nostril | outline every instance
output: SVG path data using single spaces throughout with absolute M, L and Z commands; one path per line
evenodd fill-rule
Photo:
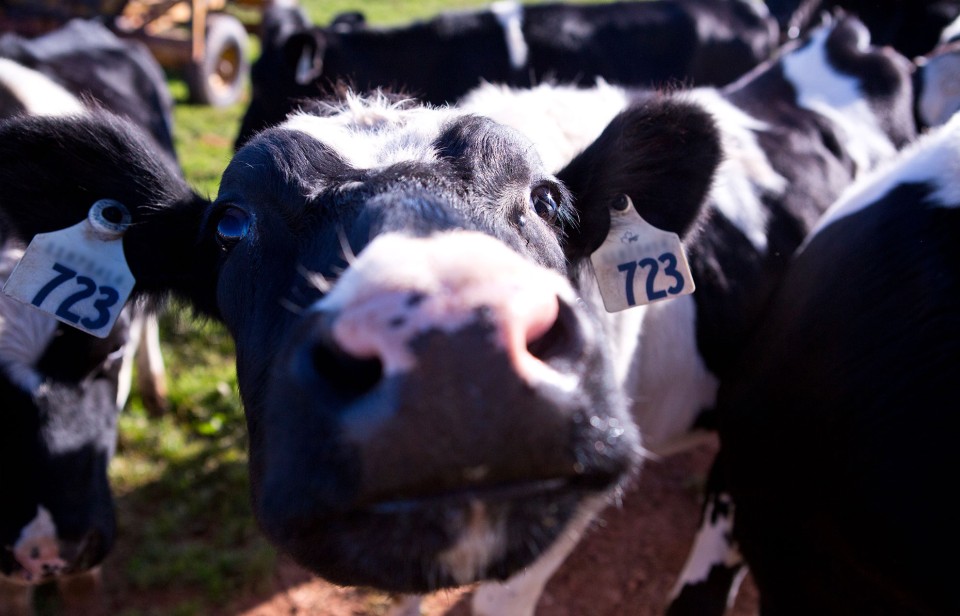
M 544 334 L 535 339 L 528 342 L 527 349 L 530 354 L 546 363 L 559 358 L 575 356 L 578 352 L 579 340 L 576 316 L 571 308 L 564 301 L 559 301 L 559 307 L 556 320 Z
M 349 355 L 341 349 L 330 339 L 324 339 L 314 345 L 311 357 L 315 371 L 336 393 L 346 396 L 359 396 L 373 389 L 381 380 L 383 376 L 383 364 L 378 358 L 359 358 Z

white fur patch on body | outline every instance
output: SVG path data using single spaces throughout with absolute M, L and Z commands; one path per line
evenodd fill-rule
M 804 246 L 821 231 L 841 218 L 851 215 L 870 206 L 900 184 L 909 183 L 930 184 L 934 189 L 932 196 L 933 201 L 942 207 L 953 208 L 960 207 L 960 133 L 960 115 L 955 115 L 948 123 L 921 136 L 914 142 L 905 147 L 898 157 L 882 165 L 872 173 L 848 187 L 836 202 L 823 215 L 805 241 Z
M 669 301 L 648 305 L 644 315 L 631 316 L 630 311 L 619 312 L 621 333 L 635 347 L 631 354 L 620 352 L 618 369 L 623 375 L 623 389 L 631 399 L 631 414 L 640 427 L 644 448 L 656 454 L 666 456 L 694 446 L 708 435 L 691 430 L 700 412 L 714 406 L 719 381 L 707 368 L 697 346 L 696 333 L 696 304 L 692 296 L 682 296 Z
M 704 511 L 704 518 L 695 538 L 693 547 L 678 579 L 670 595 L 671 600 L 676 598 L 684 586 L 702 583 L 708 580 L 711 571 L 716 565 L 729 569 L 738 569 L 728 594 L 728 607 L 737 595 L 739 587 L 747 572 L 744 560 L 732 538 L 734 505 L 729 494 L 721 493 L 715 495 L 717 501 L 722 501 L 730 513 L 717 517 L 716 523 L 713 522 L 716 507 L 713 501 L 709 501 Z
M 718 90 L 711 88 L 698 88 L 689 92 L 687 96 L 700 105 L 714 117 L 720 132 L 724 157 L 715 175 L 715 180 L 709 197 L 716 208 L 742 232 L 759 252 L 765 253 L 767 248 L 767 212 L 761 201 L 761 196 L 765 194 L 776 196 L 781 195 L 787 190 L 788 181 L 773 169 L 767 156 L 759 144 L 755 134 L 769 130 L 769 125 L 751 116 L 724 99 Z
M 856 175 L 870 170 L 880 161 L 890 157 L 896 152 L 896 148 L 879 125 L 877 118 L 861 90 L 857 79 L 839 73 L 832 67 L 827 56 L 826 42 L 831 30 L 825 27 L 814 34 L 809 44 L 782 57 L 783 74 L 793 85 L 797 93 L 797 104 L 831 119 L 839 133 L 838 138 L 856 165 Z M 860 24 L 858 48 L 865 51 L 869 46 L 869 32 Z
M 9 59 L 0 58 L 0 80 L 13 94 L 24 107 L 27 114 L 48 116 L 55 115 L 70 115 L 81 114 L 85 112 L 82 103 L 65 89 L 40 72 L 23 66 Z
M 710 436 L 708 432 L 690 431 L 700 412 L 714 405 L 719 381 L 707 368 L 696 345 L 696 304 L 692 296 L 682 296 L 669 301 L 640 306 L 614 313 L 604 311 L 591 266 L 585 266 L 578 275 L 579 287 L 584 302 L 597 308 L 604 330 L 604 338 L 609 341 L 616 378 L 629 401 L 631 415 L 640 428 L 643 450 L 665 456 L 693 447 Z
M 499 123 L 515 128 L 525 134 L 534 144 L 548 171 L 556 172 L 599 136 L 612 118 L 630 103 L 625 90 L 599 79 L 594 88 L 578 88 L 573 86 L 544 83 L 532 88 L 515 89 L 501 84 L 483 84 L 465 95 L 457 104 L 460 109 L 488 117 Z
M 11 381 L 27 392 L 35 394 L 44 380 L 36 369 L 36 365 L 49 345 L 57 329 L 56 319 L 5 295 L 0 294 L 0 368 Z M 7 245 L 0 254 L 0 287 L 4 283 L 23 254 L 23 248 Z
M 519 71 L 527 65 L 529 49 L 522 33 L 523 10 L 522 5 L 514 0 L 499 0 L 491 4 L 490 9 L 504 30 L 504 35 L 512 68 Z

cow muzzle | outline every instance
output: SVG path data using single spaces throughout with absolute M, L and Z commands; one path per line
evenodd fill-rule
M 502 579 L 528 563 L 556 539 L 583 500 L 611 490 L 625 478 L 637 460 L 638 436 L 615 386 L 598 329 L 562 276 L 532 263 L 493 238 L 478 233 L 454 232 L 417 239 L 396 235 L 381 236 L 369 245 L 321 301 L 302 319 L 276 366 L 262 423 L 262 493 L 257 500 L 261 521 L 270 536 L 307 566 L 335 582 L 401 591 L 421 591 L 493 577 Z

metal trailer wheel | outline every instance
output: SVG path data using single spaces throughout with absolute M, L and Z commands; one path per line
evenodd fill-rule
M 191 102 L 216 106 L 226 106 L 237 102 L 242 95 L 249 69 L 248 42 L 247 33 L 242 23 L 232 15 L 217 13 L 207 15 L 207 20 L 204 55 L 199 62 L 191 61 L 186 68 L 185 75 Z

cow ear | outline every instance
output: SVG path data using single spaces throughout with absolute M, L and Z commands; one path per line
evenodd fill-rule
M 295 81 L 298 85 L 305 86 L 310 84 L 322 75 L 323 67 L 323 59 L 326 45 L 324 35 L 314 29 L 293 34 L 283 43 L 283 55 L 286 66 L 293 72 Z
M 362 12 L 358 11 L 347 11 L 339 13 L 333 18 L 330 24 L 330 28 L 334 29 L 339 32 L 347 32 L 360 30 L 365 28 L 367 24 L 365 16 Z
M 139 126 L 109 113 L 99 111 L 79 116 L 59 117 L 21 117 L 0 122 L 0 230 L 4 237 L 14 236 L 28 243 L 35 235 L 69 227 L 83 220 L 96 200 L 113 199 L 127 206 L 133 221 L 124 236 L 124 253 L 136 281 L 135 294 L 161 296 L 172 292 L 194 303 L 202 311 L 216 317 L 213 290 L 215 282 L 216 249 L 201 242 L 199 231 L 207 201 L 192 192 L 175 165 L 162 154 Z
M 711 115 L 699 106 L 675 96 L 655 95 L 626 109 L 613 119 L 596 140 L 559 172 L 558 176 L 573 193 L 578 216 L 565 230 L 567 256 L 573 260 L 587 257 L 602 244 L 609 230 L 611 204 L 622 194 L 628 195 L 643 218 L 654 226 L 683 235 L 695 220 L 710 189 L 715 171 L 721 161 L 722 151 L 719 132 Z

